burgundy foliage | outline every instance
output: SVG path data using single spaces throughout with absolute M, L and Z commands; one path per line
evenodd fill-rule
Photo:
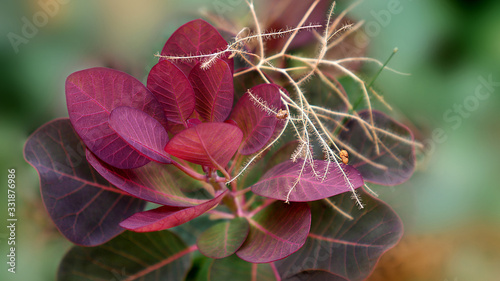
M 304 246 L 298 251 L 286 259 L 276 262 L 282 277 L 292 276 L 299 271 L 310 269 L 324 270 L 343 277 L 349 280 L 364 280 L 373 269 L 381 255 L 397 243 L 402 236 L 403 228 L 401 221 L 391 208 L 382 202 L 373 198 L 364 192 L 360 192 L 365 208 L 359 209 L 348 193 L 343 194 L 330 198 L 338 207 L 350 213 L 354 220 L 349 220 L 328 206 L 322 200 L 310 203 L 312 216 L 311 230 Z M 315 259 L 313 266 L 304 257 L 310 253 L 314 253 Z
M 66 80 L 66 93 L 69 118 L 48 122 L 29 137 L 24 150 L 25 158 L 39 172 L 41 193 L 47 211 L 61 233 L 73 243 L 94 248 L 75 247 L 65 256 L 59 270 L 58 280 L 80 279 L 107 280 L 117 277 L 128 280 L 186 280 L 191 263 L 190 253 L 198 249 L 205 257 L 194 259 L 199 264 L 202 260 L 207 271 L 201 280 L 320 280 L 346 281 L 361 280 L 368 276 L 382 254 L 398 242 L 402 234 L 402 225 L 396 214 L 386 205 L 361 191 L 365 208 L 360 210 L 350 198 L 352 189 L 358 189 L 367 181 L 390 185 L 398 184 L 408 179 L 414 170 L 415 154 L 407 140 L 414 139 L 407 128 L 381 113 L 373 112 L 376 126 L 400 135 L 403 139 L 380 133 L 378 137 L 385 144 L 378 155 L 358 121 L 349 121 L 338 137 L 348 151 L 353 148 L 367 158 L 351 153 L 349 165 L 314 159 L 314 166 L 302 159 L 293 162 L 288 159 L 298 142 L 287 143 L 270 154 L 268 149 L 249 173 L 227 185 L 250 157 L 270 144 L 284 128 L 285 121 L 275 115 L 284 105 L 281 101 L 287 90 L 276 84 L 258 84 L 253 78 L 238 82 L 237 86 L 243 89 L 235 100 L 233 79 L 234 61 L 225 53 L 211 60 L 204 55 L 226 49 L 228 44 L 213 26 L 202 20 L 194 20 L 180 27 L 167 41 L 161 54 L 171 56 L 203 55 L 193 60 L 161 59 L 149 73 L 146 86 L 128 74 L 113 69 L 95 68 L 74 72 Z M 193 224 L 201 234 L 187 246 L 179 236 L 167 230 L 192 232 Z M 296 25 L 287 21 L 287 16 L 273 15 L 269 26 Z M 353 216 L 351 221 L 333 209 L 325 200 L 329 200 Z M 209 226 L 201 228 L 197 221 L 206 217 L 210 214 Z M 160 204 L 144 211 L 147 202 Z M 293 46 L 300 46 L 304 40 L 299 36 Z M 314 11 L 310 20 L 322 18 Z M 360 112 L 361 118 L 368 120 L 367 112 Z M 326 1 L 320 1 L 318 7 L 324 9 Z M 294 8 L 286 8 L 282 11 L 294 12 Z M 273 8 L 279 3 L 271 0 Z
M 112 129 L 130 145 L 143 155 L 152 160 L 166 164 L 171 163 L 170 159 L 163 149 L 168 141 L 168 135 L 165 129 L 158 121 L 142 111 L 129 107 L 124 106 L 116 108 L 112 111 L 109 117 L 109 124 Z
M 237 256 L 246 261 L 256 263 L 266 263 L 275 261 L 286 257 L 297 251 L 304 244 L 311 225 L 311 214 L 309 206 L 305 203 L 293 203 L 285 205 L 278 201 L 265 208 L 252 217 L 247 218 L 250 224 L 250 232 L 247 239 L 240 249 L 236 252 Z
M 213 167 L 225 167 L 228 163 L 238 148 L 242 138 L 242 133 L 240 129 L 233 125 L 225 123 L 203 123 L 187 129 L 176 135 L 172 139 L 165 147 L 166 152 L 172 155 L 196 164 Z
M 228 44 L 214 27 L 205 21 L 200 19 L 196 19 L 187 23 L 178 28 L 170 37 L 167 41 L 160 55 L 178 56 L 197 55 L 205 55 L 226 49 Z M 191 59 L 193 60 L 185 61 L 175 60 L 174 62 L 187 76 L 196 64 L 202 60 L 198 59 Z M 234 67 L 233 59 L 228 58 L 229 54 L 222 57 L 233 71 Z M 165 59 L 160 59 L 161 61 Z
M 155 65 L 149 73 L 147 84 L 148 89 L 153 93 L 162 106 L 167 120 L 174 124 L 184 124 L 186 128 L 187 126 L 186 122 L 194 111 L 195 107 L 195 96 L 194 91 L 186 75 L 176 66 L 170 61 L 164 60 Z
M 95 169 L 102 176 L 112 184 L 118 188 L 138 198 L 158 204 L 181 207 L 190 207 L 202 203 L 204 199 L 209 199 L 202 196 L 194 197 L 187 195 L 194 192 L 200 194 L 201 187 L 192 183 L 188 176 L 183 173 L 176 168 L 171 166 L 166 166 L 153 162 L 137 169 L 125 170 L 113 167 L 96 158 L 88 149 L 86 155 L 87 160 Z
M 396 139 L 385 134 L 378 132 L 377 136 L 383 145 L 379 145 L 380 153 L 377 152 L 372 141 L 368 139 L 364 129 L 357 120 L 351 120 L 344 126 L 348 131 L 343 131 L 338 135 L 341 141 L 348 144 L 367 159 L 362 159 L 354 154 L 350 153 L 349 164 L 358 169 L 366 181 L 383 185 L 397 185 L 402 183 L 409 179 L 415 170 L 415 151 L 414 146 L 406 142 L 414 140 L 413 134 L 407 127 L 397 122 L 383 113 L 377 111 L 373 111 L 373 118 L 375 126 L 398 136 L 403 139 Z M 369 123 L 370 121 L 369 112 L 363 111 L 358 115 Z M 344 149 L 349 151 L 349 147 Z
M 233 103 L 233 81 L 231 71 L 227 63 L 220 59 L 218 59 L 207 69 L 203 69 L 200 63 L 194 66 L 193 70 L 189 73 L 189 80 L 193 86 L 195 92 L 196 102 L 196 109 L 203 121 L 214 122 L 221 122 L 225 120 L 231 111 Z
M 274 132 L 279 119 L 276 118 L 274 114 L 267 112 L 263 107 L 258 105 L 258 101 L 266 101 L 268 107 L 277 110 L 282 108 L 281 96 L 277 85 L 271 84 L 263 84 L 254 87 L 241 97 L 235 107 L 230 117 L 242 130 L 244 136 L 239 151 L 242 155 L 247 155 L 255 153 L 262 149 L 268 143 Z
M 252 191 L 259 195 L 279 200 L 295 202 L 305 202 L 318 200 L 336 195 L 342 193 L 350 191 L 350 186 L 343 176 L 342 172 L 336 164 L 319 160 L 315 160 L 314 170 L 321 178 L 326 172 L 327 176 L 325 180 L 321 180 L 314 172 L 309 163 L 306 163 L 302 160 L 295 162 L 289 160 L 274 167 L 265 174 L 259 182 L 252 186 Z M 354 189 L 363 186 L 363 179 L 357 170 L 348 165 L 339 164 L 343 171 L 347 176 Z M 288 198 L 287 195 L 292 187 L 293 189 Z M 305 170 L 300 174 L 301 169 Z
M 226 194 L 227 190 L 220 192 L 212 199 L 198 205 L 190 207 L 163 206 L 155 209 L 134 214 L 134 215 L 119 224 L 124 228 L 138 232 L 147 232 L 163 230 L 177 226 L 193 219 L 199 216 L 218 205 L 222 199 Z
M 70 123 L 69 119 L 58 119 L 44 125 L 35 132 L 26 143 L 24 151 L 25 159 L 38 171 L 40 178 L 40 192 L 46 209 L 58 229 L 67 239 L 76 244 L 87 246 L 92 246 L 104 243 L 124 231 L 118 224 L 122 220 L 144 208 L 145 202 L 135 198 L 113 186 L 95 171 L 85 160 L 83 143 L 78 137 Z
M 87 147 L 101 159 L 111 165 L 124 169 L 136 168 L 144 165 L 150 161 L 147 157 L 143 156 L 111 129 L 108 122 L 111 111 L 120 106 L 129 106 L 141 110 L 159 121 L 162 125 L 166 127 L 166 120 L 161 106 L 156 99 L 143 84 L 128 74 L 115 70 L 103 68 L 93 68 L 73 73 L 66 80 L 66 96 L 69 116 L 72 124 L 78 134 Z

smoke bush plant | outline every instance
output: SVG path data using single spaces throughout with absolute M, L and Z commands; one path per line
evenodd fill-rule
M 344 65 L 363 61 L 377 63 L 387 70 L 386 65 L 372 59 L 361 57 L 328 59 L 331 50 L 355 33 L 361 25 L 341 25 L 348 9 L 333 19 L 334 4 L 327 14 L 326 25 L 305 24 L 309 19 L 322 18 L 328 1 L 314 1 L 308 8 L 305 1 L 290 7 L 294 11 L 304 8 L 305 14 L 293 29 L 264 32 L 252 3 L 247 3 L 254 26 L 233 33 L 233 39 L 229 44 L 214 27 L 201 19 L 188 22 L 173 33 L 158 56 L 159 60 L 149 74 L 146 86 L 126 73 L 106 68 L 91 68 L 71 74 L 66 81 L 66 94 L 69 117 L 52 121 L 38 129 L 26 142 L 25 157 L 39 172 L 42 198 L 48 213 L 61 233 L 76 246 L 67 253 L 59 267 L 58 280 L 362 280 L 368 276 L 383 253 L 396 244 L 402 234 L 402 225 L 397 215 L 368 188 L 366 182 L 387 185 L 401 184 L 411 176 L 415 163 L 414 149 L 416 145 L 409 130 L 383 113 L 373 110 L 371 96 L 380 97 L 371 86 Z M 358 111 L 334 72 L 339 71 L 359 85 L 367 109 Z M 315 37 L 320 45 L 313 56 L 291 54 L 292 48 L 305 54 Z M 284 26 L 290 21 L 287 11 L 274 20 Z M 327 109 L 324 99 L 338 101 L 332 103 L 338 110 Z M 284 142 L 292 132 L 295 141 Z

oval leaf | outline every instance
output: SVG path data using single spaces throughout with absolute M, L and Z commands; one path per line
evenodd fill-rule
M 279 281 L 282 279 L 276 277 L 272 267 L 272 263 L 254 264 L 242 260 L 235 255 L 226 258 L 214 260 L 210 267 L 208 280 L 211 281 L 230 280 L 247 281 L 253 281 L 257 280 L 262 281 Z
M 201 55 L 213 53 L 226 49 L 228 45 L 227 43 L 217 30 L 212 25 L 201 19 L 196 19 L 185 24 L 178 28 L 170 37 L 167 41 L 160 55 L 179 56 L 184 56 Z M 196 64 L 204 60 L 196 59 L 192 59 L 188 60 L 175 60 L 173 61 L 187 76 Z M 229 66 L 233 72 L 234 63 L 232 58 L 228 58 L 229 54 L 222 57 Z M 165 59 L 160 58 L 160 61 Z
M 111 129 L 108 123 L 109 116 L 112 110 L 120 106 L 129 106 L 143 111 L 159 121 L 162 125 L 166 127 L 166 120 L 161 106 L 148 89 L 132 76 L 122 72 L 105 68 L 92 68 L 73 73 L 66 79 L 66 96 L 69 116 L 75 130 L 89 149 L 105 162 L 116 167 L 126 169 L 136 168 L 144 165 L 151 160 L 143 156 Z
M 275 129 L 278 118 L 268 110 L 276 111 L 282 107 L 281 97 L 278 86 L 271 84 L 263 84 L 254 87 L 245 94 L 239 100 L 231 114 L 230 119 L 234 120 L 238 126 L 243 132 L 243 140 L 238 152 L 244 155 L 252 154 L 263 148 L 268 142 L 272 136 Z
M 254 263 L 266 263 L 282 259 L 290 255 L 300 249 L 305 242 L 311 226 L 311 214 L 309 206 L 305 203 L 295 203 L 287 204 L 277 201 L 258 212 L 253 218 L 248 218 L 250 225 L 250 231 L 247 239 L 241 248 L 236 252 L 237 256 L 246 261 Z
M 73 247 L 64 257 L 59 267 L 57 279 L 61 281 L 72 280 L 158 280 L 183 281 L 191 264 L 190 254 L 195 248 L 189 247 L 176 235 L 168 231 L 149 233 L 136 233 L 127 231 L 106 244 L 96 247 Z
M 326 281 L 350 281 L 342 277 L 331 273 L 327 271 L 317 270 L 306 270 L 308 271 L 303 271 L 295 275 L 288 278 L 284 279 L 284 281 L 313 281 L 317 280 Z
M 351 190 L 349 183 L 344 178 L 343 174 L 335 163 L 330 163 L 320 160 L 314 160 L 316 174 L 317 173 L 322 176 L 328 171 L 326 179 L 322 181 L 314 173 L 309 163 L 305 164 L 304 170 L 301 174 L 300 172 L 303 167 L 303 160 L 293 162 L 289 160 L 274 167 L 266 173 L 258 183 L 252 186 L 252 191 L 259 195 L 279 200 L 294 202 L 305 202 L 318 200 L 346 192 Z M 363 179 L 357 170 L 348 165 L 340 164 L 341 168 L 348 177 L 350 182 L 354 188 L 359 188 L 364 184 Z M 300 179 L 297 181 L 300 173 Z
M 328 199 L 341 209 L 349 213 L 354 218 L 350 220 L 340 214 L 323 201 L 318 201 L 310 203 L 313 220 L 310 233 L 306 243 L 300 250 L 286 259 L 277 262 L 278 269 L 282 277 L 292 276 L 303 270 L 314 269 L 326 270 L 350 280 L 364 280 L 371 272 L 377 263 L 381 255 L 394 246 L 400 239 L 403 233 L 403 227 L 399 218 L 389 206 L 382 202 L 371 197 L 360 189 L 360 194 L 364 204 L 364 209 L 359 209 L 349 194 L 342 194 Z
M 25 159 L 38 171 L 40 179 L 40 190 L 44 205 L 59 231 L 69 240 L 74 243 L 86 246 L 93 246 L 101 244 L 124 231 L 118 224 L 123 219 L 144 209 L 145 204 L 144 200 L 137 199 L 114 187 L 94 170 L 84 158 L 84 146 L 73 129 L 69 119 L 59 119 L 48 123 L 41 127 L 29 137 L 24 149 Z
M 155 65 L 149 73 L 147 84 L 148 89 L 154 94 L 162 106 L 168 121 L 177 124 L 183 124 L 187 127 L 186 122 L 193 112 L 195 108 L 195 98 L 194 91 L 186 75 L 170 61 L 164 60 Z
M 338 144 L 350 153 L 349 160 L 349 164 L 356 168 L 362 175 L 365 180 L 376 184 L 393 186 L 400 184 L 408 180 L 415 170 L 415 150 L 413 142 L 414 138 L 412 132 L 405 126 L 397 122 L 383 113 L 377 111 L 373 111 L 373 118 L 375 126 L 383 130 L 387 131 L 390 135 L 379 132 L 376 134 L 383 145 L 379 144 L 380 154 L 377 153 L 374 143 L 367 138 L 365 131 L 358 121 L 354 120 L 349 121 L 344 127 L 349 131 L 343 131 L 339 134 L 339 138 L 344 145 Z M 361 118 L 369 122 L 370 119 L 368 111 L 363 111 L 359 113 Z M 364 157 L 362 158 L 358 157 L 352 153 L 353 149 Z
M 109 124 L 112 129 L 129 144 L 142 154 L 152 160 L 165 164 L 171 163 L 171 160 L 163 149 L 168 141 L 168 135 L 165 129 L 158 121 L 142 111 L 134 108 L 124 106 L 114 109 L 111 113 L 109 119 Z
M 234 93 L 233 84 L 233 76 L 227 64 L 222 60 L 218 59 L 207 69 L 202 69 L 200 64 L 195 66 L 189 75 L 189 79 L 195 92 L 196 104 L 196 110 L 203 121 L 212 122 L 223 122 L 230 114 L 233 104 Z
M 185 130 L 174 136 L 166 145 L 165 151 L 169 154 L 196 164 L 217 168 L 217 166 L 226 167 L 229 161 L 237 150 L 242 140 L 243 134 L 239 128 L 233 125 L 225 123 L 202 123 Z
M 153 162 L 139 168 L 128 170 L 124 170 L 113 167 L 100 160 L 87 149 L 86 157 L 88 161 L 97 171 L 102 176 L 107 180 L 120 189 L 134 196 L 157 204 L 181 207 L 187 207 L 197 205 L 204 202 L 209 199 L 204 188 L 201 185 L 201 183 L 192 179 L 175 167 L 171 165 L 163 165 Z
M 216 224 L 201 234 L 198 239 L 197 243 L 199 251 L 207 257 L 216 258 L 218 259 L 227 257 L 235 253 L 241 246 L 247 237 L 249 230 L 249 225 L 245 218 L 236 218 L 229 221 Z
M 196 206 L 185 208 L 180 207 L 164 206 L 151 210 L 135 214 L 129 218 L 120 223 L 121 227 L 138 232 L 147 232 L 163 230 L 180 225 L 201 215 L 218 205 L 227 192 L 227 189 L 219 193 L 213 199 Z

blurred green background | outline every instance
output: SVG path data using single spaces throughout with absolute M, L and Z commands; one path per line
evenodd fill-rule
M 395 109 L 394 114 L 406 124 L 412 124 L 419 141 L 432 140 L 433 130 L 441 128 L 446 138 L 424 155 L 420 153 L 418 171 L 408 183 L 393 188 L 373 186 L 383 199 L 393 206 L 404 221 L 406 233 L 402 248 L 395 251 L 396 261 L 380 264 L 396 271 L 406 269 L 396 280 L 415 280 L 500 281 L 500 162 L 500 112 L 500 1 L 432 0 L 366 0 L 349 15 L 354 20 L 365 20 L 365 30 L 370 40 L 368 56 L 384 61 L 396 46 L 400 49 L 389 65 L 412 76 L 402 76 L 383 71 L 375 85 Z M 112 67 L 129 73 L 143 81 L 155 61 L 153 55 L 159 51 L 170 34 L 185 21 L 200 17 L 200 9 L 214 10 L 216 1 L 188 0 L 184 1 L 156 0 L 59 1 L 58 10 L 28 39 L 16 47 L 11 43 L 12 33 L 22 35 L 25 18 L 33 23 L 33 16 L 43 10 L 40 4 L 43 0 L 3 1 L 0 5 L 0 117 L 0 170 L 6 181 L 8 168 L 15 168 L 17 177 L 17 271 L 15 275 L 8 273 L 6 264 L 7 232 L 4 227 L 0 227 L 0 243 L 1 255 L 0 280 L 53 280 L 60 260 L 70 246 L 51 224 L 41 202 L 36 171 L 23 160 L 22 151 L 25 140 L 36 128 L 55 118 L 68 116 L 65 105 L 64 83 L 67 76 L 77 70 L 97 66 Z M 475 104 L 470 102 L 480 82 L 479 76 L 495 82 L 490 97 Z M 244 1 L 219 0 L 229 8 L 223 15 L 229 17 L 245 8 Z M 460 117 L 460 124 L 445 119 L 444 113 L 464 104 L 467 109 Z M 1 185 L 0 220 L 6 223 L 6 182 Z M 433 277 L 417 275 L 419 265 L 422 271 L 437 271 Z M 339 9 L 348 5 L 353 1 L 339 1 Z M 431 259 L 441 254 L 441 259 Z

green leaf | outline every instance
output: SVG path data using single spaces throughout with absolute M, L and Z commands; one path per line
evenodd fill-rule
M 245 218 L 237 218 L 232 220 L 216 224 L 204 232 L 199 238 L 197 243 L 199 251 L 208 257 L 215 258 L 225 258 L 235 253 L 242 245 L 247 237 L 249 230 L 249 224 Z
M 273 263 L 269 263 L 255 264 L 246 262 L 240 259 L 237 256 L 233 255 L 223 259 L 214 260 L 210 268 L 209 275 L 209 281 L 233 280 L 242 281 L 252 281 L 256 280 L 263 281 L 277 281 L 281 279 L 276 278 L 275 274 L 272 269 Z
M 158 280 L 183 281 L 191 264 L 189 253 L 197 249 L 195 245 L 189 247 L 176 235 L 169 231 L 165 231 L 150 233 L 137 233 L 128 231 L 101 246 L 91 248 L 76 246 L 71 249 L 63 259 L 60 265 L 57 280 L 65 281 L 72 280 Z

